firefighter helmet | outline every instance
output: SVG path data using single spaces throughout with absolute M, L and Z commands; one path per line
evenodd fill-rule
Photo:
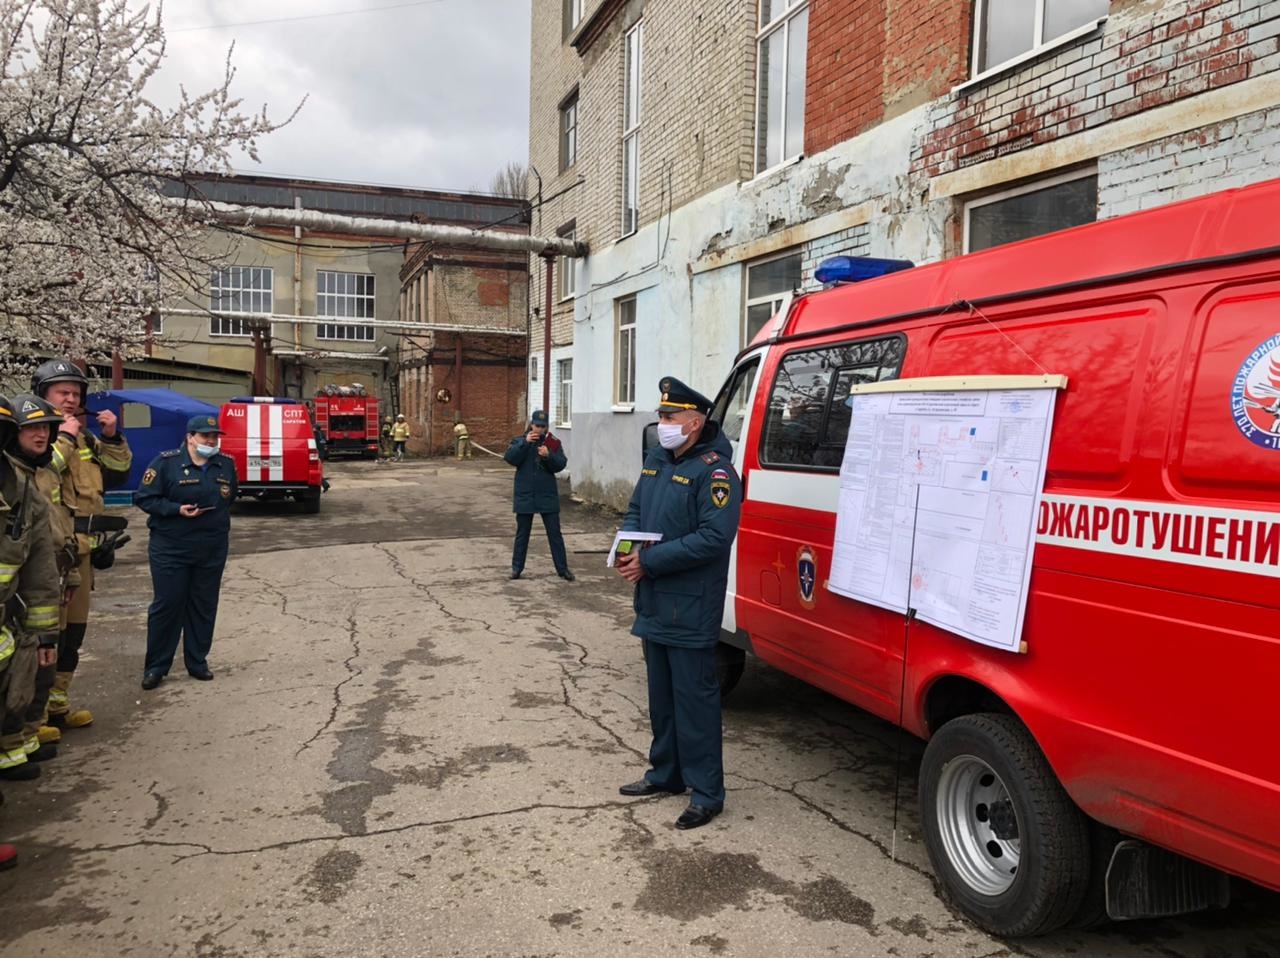
M 49 386 L 59 382 L 76 382 L 82 387 L 82 398 L 88 387 L 88 379 L 74 363 L 65 358 L 45 361 L 33 373 L 31 385 L 32 391 L 37 397 L 43 397 Z
M 53 429 L 65 422 L 65 418 L 59 410 L 46 400 L 38 396 L 29 394 L 18 394 L 12 401 L 10 408 L 14 425 L 19 429 L 34 425 L 48 425 Z

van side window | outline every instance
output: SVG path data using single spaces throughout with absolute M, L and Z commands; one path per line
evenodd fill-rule
M 837 472 L 842 461 L 850 422 L 850 390 L 854 385 L 897 378 L 905 355 L 906 338 L 899 335 L 794 352 L 783 357 L 770 393 L 761 451 L 762 463 L 767 466 Z
M 732 378 L 718 396 L 711 414 L 711 419 L 719 424 L 723 433 L 735 446 L 740 441 L 747 409 L 753 395 L 755 382 L 759 368 L 760 360 L 756 357 L 736 370 Z

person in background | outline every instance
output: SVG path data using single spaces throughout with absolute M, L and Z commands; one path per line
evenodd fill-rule
M 724 807 L 721 706 L 715 654 L 723 616 L 731 548 L 737 532 L 741 505 L 741 484 L 732 463 L 732 447 L 710 416 L 713 402 L 671 376 L 660 380 L 659 444 L 646 458 L 623 523 L 623 530 L 661 533 L 661 541 L 618 559 L 616 568 L 635 588 L 636 619 L 631 632 L 645 642 L 650 721 L 653 735 L 649 758 L 651 767 L 641 780 L 619 787 L 620 794 L 633 797 L 692 790 L 690 804 L 674 823 L 677 829 L 693 829 L 709 823 Z
M 471 447 L 468 428 L 464 422 L 460 421 L 455 424 L 453 429 L 456 443 L 456 454 L 457 460 L 468 459 L 472 458 Z
M 392 434 L 394 421 L 392 417 L 388 415 L 384 419 L 381 429 L 380 436 L 380 459 L 390 459 L 393 447 Z
M 525 434 L 513 438 L 504 456 L 504 460 L 516 468 L 513 492 L 513 508 L 517 521 L 517 531 L 514 543 L 510 579 L 520 579 L 523 572 L 535 512 L 541 515 L 557 574 L 570 583 L 576 578 L 568 566 L 565 546 L 561 530 L 559 493 L 555 476 L 568 465 L 561 441 L 548 432 L 548 421 L 544 410 L 535 410 Z
M 31 385 L 33 394 L 50 402 L 65 417 L 55 443 L 51 464 L 61 477 L 61 502 L 74 516 L 80 558 L 79 575 L 81 582 L 66 609 L 66 623 L 59 640 L 58 662 L 54 686 L 50 694 L 49 723 L 64 730 L 90 726 L 93 714 L 87 709 L 72 709 L 68 694 L 79 663 L 79 655 L 87 630 L 94 574 L 90 556 L 99 537 L 92 531 L 94 521 L 105 512 L 104 492 L 127 483 L 132 461 L 132 452 L 113 412 L 104 410 L 94 417 L 101 434 L 97 437 L 86 428 L 84 404 L 88 385 L 87 377 L 66 357 L 43 362 L 34 372 Z
M 238 484 L 234 461 L 219 452 L 221 430 L 215 416 L 199 415 L 188 420 L 186 443 L 180 448 L 161 453 L 147 466 L 134 503 L 149 515 L 149 556 L 154 598 L 148 610 L 147 649 L 141 686 L 145 690 L 156 689 L 171 667 L 181 637 L 187 673 L 204 682 L 214 678 L 207 661 L 213 638 L 223 572 L 228 554 L 231 504 L 236 500 Z
M 398 462 L 403 461 L 407 442 L 412 434 L 404 414 L 399 414 L 393 427 L 391 435 L 394 446 L 393 460 Z

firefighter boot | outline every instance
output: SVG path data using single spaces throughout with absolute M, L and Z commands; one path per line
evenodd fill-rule
M 37 737 L 40 744 L 55 744 L 61 741 L 61 730 L 51 725 L 44 724 L 39 727 L 37 733 Z
M 74 676 L 73 672 L 60 672 L 56 674 L 55 682 L 49 697 L 49 725 L 62 729 L 70 729 L 81 728 L 92 724 L 93 718 L 91 712 L 85 709 L 72 710 L 69 705 L 68 691 Z

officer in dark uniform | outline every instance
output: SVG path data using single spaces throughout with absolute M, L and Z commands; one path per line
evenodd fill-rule
M 617 560 L 618 572 L 635 585 L 635 622 L 632 632 L 646 642 L 649 706 L 653 738 L 649 756 L 651 767 L 642 780 L 620 787 L 621 795 L 634 796 L 692 791 L 691 802 L 674 824 L 681 829 L 701 827 L 722 811 L 724 800 L 720 695 L 714 662 L 726 593 L 730 553 L 740 520 L 741 484 L 732 463 L 732 447 L 710 418 L 713 403 L 672 376 L 660 380 L 659 447 L 647 455 L 624 521 L 623 530 L 662 533 L 662 541 Z
M 189 419 L 185 446 L 159 454 L 146 469 L 134 502 L 149 515 L 149 555 L 154 595 L 148 614 L 147 652 L 141 688 L 154 689 L 169 671 L 181 636 L 188 674 L 205 681 L 214 678 L 206 662 L 212 641 L 222 576 L 228 550 L 231 505 L 236 499 L 238 484 L 234 462 L 219 452 L 220 427 L 215 416 L 201 415 Z
M 513 510 L 517 519 L 517 532 L 513 547 L 511 579 L 519 579 L 523 571 L 535 512 L 541 515 L 557 574 L 567 581 L 575 581 L 576 577 L 568 567 L 566 550 L 560 525 L 560 508 L 559 493 L 555 476 L 568 465 L 561 441 L 549 433 L 546 413 L 542 410 L 534 410 L 527 433 L 512 439 L 504 456 L 504 460 L 516 468 L 513 490 Z

